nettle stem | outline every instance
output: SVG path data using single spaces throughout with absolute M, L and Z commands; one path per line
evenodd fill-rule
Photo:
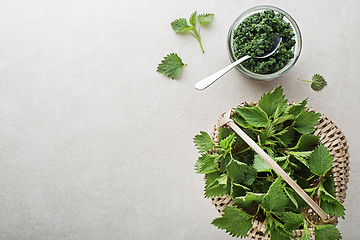
M 202 51 L 204 54 L 204 50 L 201 42 L 201 37 L 199 37 L 198 40 L 199 43 Z
M 244 149 L 241 151 L 236 154 L 241 154 L 251 149 L 251 147 L 247 147 L 249 148 Z
M 200 25 L 199 28 L 197 32 L 198 34 L 198 40 L 202 51 L 204 54 L 204 51 L 201 40 L 200 31 Z
M 194 32 L 188 31 L 192 36 L 196 38 L 200 45 L 202 51 L 204 54 L 204 51 L 201 40 L 200 33 L 200 28 L 198 32 L 194 27 L 192 30 Z
M 300 79 L 297 79 L 300 81 L 307 82 L 311 83 L 312 81 Z

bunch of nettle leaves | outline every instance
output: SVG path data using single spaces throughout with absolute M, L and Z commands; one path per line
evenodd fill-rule
M 219 139 L 218 144 L 214 142 L 208 133 L 201 131 L 194 139 L 195 145 L 201 154 L 195 165 L 196 173 L 205 174 L 205 197 L 209 198 L 229 194 L 234 202 L 234 206 L 227 206 L 222 216 L 213 220 L 212 224 L 221 229 L 225 229 L 229 234 L 235 237 L 245 237 L 252 226 L 252 221 L 256 219 L 266 224 L 266 233 L 270 232 L 271 240 L 294 239 L 292 231 L 296 229 L 303 229 L 302 240 L 310 238 L 309 228 L 314 228 L 315 240 L 335 240 L 343 238 L 336 227 L 330 224 L 316 225 L 309 220 L 304 211 L 309 205 L 274 172 L 270 166 L 256 153 L 232 130 L 222 126 L 219 130 Z M 312 134 L 320 118 L 320 114 L 306 109 L 307 99 L 295 104 L 289 104 L 284 95 L 282 87 L 278 86 L 272 91 L 264 94 L 255 106 L 245 103 L 243 107 L 234 108 L 233 120 L 238 125 L 286 171 L 311 197 L 318 197 L 320 206 L 325 213 L 343 218 L 345 209 L 336 198 L 334 190 L 334 182 L 331 171 L 333 160 L 325 146 L 319 142 L 319 137 Z M 216 151 L 218 155 L 209 154 L 211 149 Z

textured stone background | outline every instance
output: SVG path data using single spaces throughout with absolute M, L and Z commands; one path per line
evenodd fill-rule
M 297 102 L 309 96 L 309 105 L 330 117 L 347 137 L 350 153 L 351 169 L 346 202 L 346 220 L 340 220 L 339 227 L 345 239 L 358 239 L 359 211 L 359 156 L 359 74 L 360 4 L 356 1 L 321 0 L 317 1 L 211 1 L 135 0 L 131 1 L 95 0 L 18 0 L 10 1 L 0 0 L 0 239 L 233 239 L 210 224 L 218 214 L 209 200 L 203 198 L 203 176 L 195 174 L 193 166 L 198 156 L 191 139 L 200 131 L 211 131 L 221 113 L 243 101 L 258 100 L 262 94 L 281 84 L 288 99 Z M 195 90 L 194 83 L 230 63 L 226 49 L 227 31 L 233 21 L 242 11 L 259 4 L 271 4 L 288 12 L 297 22 L 303 35 L 303 50 L 297 65 L 284 76 L 270 82 L 260 82 L 247 79 L 234 70 L 203 92 Z M 200 13 L 215 13 L 213 22 L 203 27 L 201 31 L 205 53 L 201 52 L 198 43 L 191 35 L 176 35 L 169 25 L 171 21 L 181 17 L 188 18 L 195 9 Z M 156 72 L 157 65 L 169 52 L 176 52 L 187 64 L 179 80 L 171 80 Z M 296 80 L 297 78 L 310 79 L 315 72 L 321 74 L 328 80 L 328 87 L 317 93 L 312 91 L 308 84 Z

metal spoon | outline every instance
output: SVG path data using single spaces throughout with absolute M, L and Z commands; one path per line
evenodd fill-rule
M 234 62 L 228 66 L 224 68 L 204 79 L 200 81 L 195 84 L 195 88 L 198 90 L 202 90 L 206 88 L 215 82 L 221 77 L 237 65 L 246 60 L 252 57 L 248 55 L 247 55 L 243 57 Z M 283 39 L 277 35 L 279 34 L 275 33 L 274 34 L 273 39 L 272 39 L 274 43 L 270 51 L 260 56 L 255 57 L 258 58 L 266 58 L 275 53 L 278 48 L 279 47 L 282 40 Z

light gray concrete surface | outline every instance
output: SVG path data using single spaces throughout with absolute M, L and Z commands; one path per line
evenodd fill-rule
M 346 201 L 346 218 L 338 223 L 344 240 L 358 239 L 359 212 L 359 125 L 360 111 L 359 107 L 360 5 L 356 0 L 282 1 L 209 1 L 137 0 L 131 1 L 95 0 L 18 0 L 10 1 L 0 0 L 0 235 L 0 239 L 183 239 L 207 240 L 232 239 L 227 234 L 211 225 L 212 219 L 219 216 L 209 200 L 203 198 L 203 177 L 195 173 L 193 166 L 198 155 L 191 139 L 200 131 L 211 131 L 221 113 L 243 101 L 258 100 L 262 94 L 281 84 L 288 99 L 297 102 L 309 96 L 309 105 L 330 117 L 346 136 L 350 150 L 351 169 Z M 247 79 L 234 70 L 205 91 L 198 91 L 193 87 L 196 82 L 229 63 L 226 48 L 226 37 L 229 26 L 242 11 L 259 4 L 275 5 L 288 12 L 297 22 L 303 35 L 303 50 L 297 65 L 284 76 L 270 82 L 260 82 Z M 170 22 L 181 17 L 188 18 L 195 9 L 200 13 L 215 13 L 214 21 L 201 29 L 205 53 L 202 53 L 197 42 L 192 36 L 176 34 L 170 27 Z M 177 52 L 187 65 L 178 80 L 171 80 L 156 71 L 157 64 L 170 52 Z M 295 80 L 299 78 L 310 79 L 314 73 L 322 74 L 329 84 L 322 92 L 313 92 L 308 84 Z

